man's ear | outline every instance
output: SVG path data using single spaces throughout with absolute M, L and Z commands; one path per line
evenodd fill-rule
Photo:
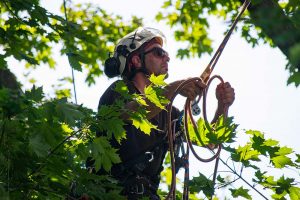
M 133 65 L 137 68 L 140 68 L 142 65 L 141 59 L 138 55 L 134 55 L 131 60 Z

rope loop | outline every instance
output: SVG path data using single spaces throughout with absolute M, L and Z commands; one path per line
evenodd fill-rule
M 171 118 L 172 108 L 173 102 L 175 98 L 186 85 L 192 82 L 200 82 L 200 89 L 202 90 L 202 94 L 199 95 L 199 99 L 196 101 L 200 101 L 202 95 L 203 97 L 203 112 L 206 128 L 213 130 L 210 126 L 207 120 L 206 109 L 206 97 L 209 86 L 214 79 L 217 78 L 223 83 L 223 79 L 219 76 L 216 75 L 209 79 L 207 86 L 202 80 L 202 79 L 197 77 L 188 79 L 182 82 L 176 89 L 172 98 L 171 99 L 169 104 L 167 108 L 168 112 L 167 126 L 168 130 L 168 139 L 170 155 L 171 160 L 172 178 L 170 189 L 166 199 L 172 199 L 172 197 L 175 197 L 176 180 L 175 163 L 174 147 L 175 137 L 175 132 L 172 128 L 172 124 Z M 187 151 L 190 149 L 195 157 L 202 162 L 210 162 L 218 158 L 222 149 L 222 145 L 218 144 L 217 148 L 217 152 L 210 158 L 206 159 L 199 156 L 196 152 L 190 139 L 188 128 L 188 120 L 190 119 L 191 122 L 198 138 L 203 147 L 208 148 L 212 150 L 209 146 L 204 144 L 198 132 L 197 125 L 192 115 L 191 110 L 191 100 L 187 98 L 185 105 L 184 114 L 184 131 L 187 144 Z M 185 193 L 188 192 L 186 187 L 184 188 L 185 197 L 188 197 L 188 194 Z M 188 179 L 188 172 L 185 177 L 185 183 Z

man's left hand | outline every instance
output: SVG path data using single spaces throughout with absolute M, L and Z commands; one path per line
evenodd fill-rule
M 231 86 L 228 82 L 224 82 L 226 83 L 221 83 L 217 86 L 216 91 L 216 97 L 218 100 L 218 106 L 222 108 L 224 108 L 226 106 L 231 106 L 234 101 L 235 97 L 234 89 Z

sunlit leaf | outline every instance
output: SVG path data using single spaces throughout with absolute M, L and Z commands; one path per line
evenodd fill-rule
M 300 199 L 300 188 L 296 187 L 290 187 L 289 190 L 289 195 L 291 199 L 292 200 L 296 200 Z
M 144 91 L 145 95 L 147 99 L 158 107 L 162 109 L 164 109 L 164 105 L 161 102 L 156 92 L 152 86 L 150 85 L 146 87 Z
M 134 126 L 138 129 L 139 129 L 146 134 L 149 135 L 151 131 L 151 129 L 155 129 L 158 127 L 154 125 L 147 119 L 147 118 L 137 114 L 135 114 L 131 116 L 131 119 Z
M 162 75 L 156 76 L 153 74 L 151 75 L 149 80 L 155 85 L 158 86 L 166 86 L 167 84 L 165 81 L 166 75 Z
M 285 156 L 277 156 L 272 158 L 271 157 L 272 162 L 276 168 L 282 168 L 286 166 L 287 165 L 292 165 L 292 162 L 290 158 Z

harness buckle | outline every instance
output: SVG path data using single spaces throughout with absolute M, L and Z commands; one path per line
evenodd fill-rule
M 144 189 L 144 185 L 141 183 L 139 184 L 135 184 L 132 188 L 131 194 L 132 193 L 140 195 L 143 195 L 145 191 Z
M 146 154 L 149 158 L 148 162 L 152 162 L 154 158 L 154 155 L 153 154 L 155 153 L 148 151 L 146 153 L 145 151 L 145 156 Z

